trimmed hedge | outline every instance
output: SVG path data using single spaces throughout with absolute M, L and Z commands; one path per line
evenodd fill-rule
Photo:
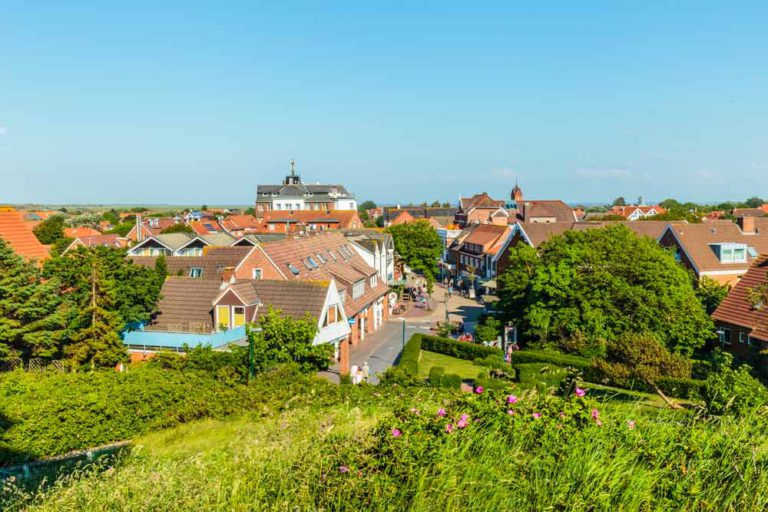
M 417 333 L 412 336 L 404 347 L 397 365 L 413 377 L 417 377 L 419 370 L 419 363 L 420 353 L 422 349 L 422 335 Z
M 438 387 L 442 387 L 442 382 L 445 372 L 444 368 L 439 366 L 435 366 L 430 368 L 429 375 L 429 382 L 431 386 Z
M 460 389 L 463 381 L 461 377 L 457 374 L 445 374 L 442 379 L 442 387 L 456 389 Z
M 569 366 L 581 370 L 586 370 L 590 368 L 592 360 L 578 356 L 538 350 L 523 350 L 512 353 L 512 363 L 514 367 L 519 364 L 536 363 L 545 363 L 563 367 Z
M 472 361 L 479 358 L 483 359 L 492 356 L 503 357 L 503 353 L 500 349 L 466 342 L 461 342 L 453 339 L 421 334 L 415 334 L 414 337 L 420 336 L 421 340 L 421 349 L 466 360 Z

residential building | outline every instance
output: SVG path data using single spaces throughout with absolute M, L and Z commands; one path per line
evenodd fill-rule
M 100 235 L 76 237 L 62 253 L 65 254 L 81 246 L 88 248 L 100 246 L 116 248 L 124 248 L 128 246 L 129 240 L 116 234 L 98 234 Z
M 574 222 L 578 220 L 575 211 L 561 200 L 534 200 L 524 199 L 523 192 L 521 188 L 516 184 L 512 191 L 511 196 L 512 202 L 509 209 L 510 217 L 510 223 L 515 222 L 543 223 L 564 222 Z
M 124 340 L 133 361 L 148 359 L 158 350 L 182 351 L 184 345 L 190 346 L 209 345 L 219 350 L 226 350 L 230 345 L 247 343 L 246 323 L 255 322 L 272 307 L 283 315 L 296 319 L 310 318 L 317 323 L 317 332 L 312 344 L 331 343 L 338 349 L 350 333 L 350 328 L 334 282 L 252 280 L 225 282 L 213 279 L 197 279 L 185 277 L 169 277 L 164 284 L 158 306 L 158 312 L 147 326 L 139 330 L 126 333 Z
M 144 218 L 140 215 L 136 215 L 136 223 L 132 229 L 127 233 L 126 237 L 134 242 L 140 242 L 149 237 L 160 235 L 162 231 L 175 225 L 182 222 L 181 218 L 175 217 L 152 217 Z
M 201 256 L 205 247 L 224 247 L 232 245 L 237 239 L 225 233 L 218 233 L 207 235 L 194 235 L 187 233 L 168 233 L 151 236 L 136 244 L 127 251 L 130 256 Z
M 390 285 L 394 284 L 395 278 L 395 273 L 394 242 L 392 236 L 381 231 L 371 229 L 343 230 L 344 235 L 350 243 L 351 247 L 357 252 L 367 265 L 378 271 L 379 279 Z
M 248 233 L 255 233 L 263 230 L 263 223 L 256 218 L 255 216 L 246 214 L 240 214 L 236 215 L 230 215 L 220 220 L 219 224 L 223 230 L 233 236 L 241 236 Z
M 382 207 L 385 226 L 391 225 L 404 213 L 409 214 L 397 223 L 409 222 L 415 219 L 433 219 L 432 226 L 443 227 L 454 224 L 454 218 L 458 209 L 454 207 L 442 207 L 410 206 L 402 207 L 398 205 L 395 207 Z
M 68 227 L 63 229 L 64 237 L 73 239 L 83 237 L 87 237 L 98 236 L 102 234 L 101 232 L 93 228 L 87 227 Z
M 720 345 L 744 360 L 756 364 L 764 364 L 765 358 L 761 354 L 768 346 L 768 304 L 763 302 L 760 291 L 768 289 L 768 253 L 754 260 L 752 265 L 724 299 L 712 315 L 716 324 Z
M 668 211 L 659 205 L 653 205 L 649 206 L 640 204 L 641 205 L 625 205 L 621 206 L 617 205 L 606 211 L 604 215 L 619 216 L 629 221 L 634 221 L 659 215 L 667 212 Z
M 14 252 L 27 259 L 36 260 L 43 260 L 49 257 L 49 248 L 40 243 L 34 234 L 31 227 L 25 220 L 24 214 L 12 207 L 4 206 L 0 206 L 0 238 L 10 245 Z
M 263 224 L 256 232 L 279 233 L 299 233 L 330 230 L 349 229 L 358 229 L 364 227 L 356 210 L 349 210 L 315 211 L 309 210 L 279 211 L 273 210 L 259 213 Z
M 341 185 L 304 184 L 295 169 L 295 162 L 291 161 L 291 173 L 286 176 L 281 185 L 258 185 L 255 208 L 257 213 L 274 210 L 315 210 L 319 211 L 336 210 L 350 210 L 357 211 L 357 202 L 354 196 Z
M 472 197 L 459 199 L 459 208 L 456 213 L 454 223 L 459 226 L 463 227 L 472 224 L 490 224 L 505 225 L 509 224 L 509 219 L 510 215 L 506 208 L 505 201 L 492 199 L 485 191 Z
M 768 220 L 752 217 L 741 217 L 738 224 L 728 221 L 715 221 L 699 224 L 669 224 L 660 239 L 661 246 L 673 248 L 677 259 L 685 266 L 694 272 L 697 278 L 706 276 L 722 284 L 735 285 L 761 253 L 768 253 Z
M 454 277 L 459 277 L 468 285 L 482 284 L 496 277 L 497 262 L 500 251 L 506 243 L 512 232 L 512 227 L 489 224 L 480 224 L 466 228 L 466 234 L 457 238 L 450 250 L 452 254 L 451 262 L 455 269 Z
M 170 276 L 186 277 L 194 279 L 211 280 L 220 282 L 224 280 L 235 279 L 244 280 L 256 278 L 262 278 L 260 274 L 255 275 L 251 269 L 252 263 L 259 260 L 259 248 L 252 246 L 235 246 L 233 247 L 208 247 L 202 254 L 195 256 L 166 256 L 167 271 Z M 158 255 L 136 256 L 128 253 L 135 264 L 151 267 L 155 266 Z
M 736 217 L 764 217 L 768 216 L 768 205 L 764 205 L 757 208 L 737 208 L 733 209 L 732 214 Z

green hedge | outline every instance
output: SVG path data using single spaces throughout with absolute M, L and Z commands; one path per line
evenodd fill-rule
M 418 375 L 419 369 L 419 363 L 420 353 L 422 349 L 422 335 L 417 333 L 412 336 L 404 347 L 397 365 L 407 372 L 410 376 L 415 377 Z
M 445 374 L 442 378 L 442 387 L 454 389 L 460 389 L 463 381 L 460 375 L 456 374 Z
M 663 393 L 674 397 L 688 399 L 700 399 L 703 395 L 703 391 L 706 385 L 706 381 L 697 379 L 662 377 L 656 383 Z M 654 392 L 651 388 L 650 392 Z
M 523 350 L 512 353 L 512 365 L 515 366 L 519 364 L 534 363 L 546 363 L 563 367 L 569 366 L 581 370 L 586 370 L 590 368 L 591 364 L 590 359 L 585 358 L 578 356 L 571 355 L 539 350 Z
M 462 342 L 449 338 L 445 338 L 427 335 L 417 334 L 413 337 L 420 336 L 421 342 L 421 349 L 471 361 L 479 358 L 483 359 L 492 356 L 503 357 L 503 353 L 500 349 L 466 342 Z
M 429 375 L 429 384 L 434 387 L 442 387 L 442 382 L 445 372 L 444 368 L 439 366 L 435 366 L 430 368 Z
M 272 404 L 278 407 L 294 395 L 305 396 L 310 386 L 324 385 L 292 371 L 282 370 L 263 374 L 251 385 L 227 385 L 205 372 L 164 370 L 145 366 L 122 373 L 110 371 L 33 374 L 14 372 L 0 376 L 0 466 L 56 455 L 129 439 L 148 432 L 207 417 L 219 417 L 250 410 L 265 410 Z

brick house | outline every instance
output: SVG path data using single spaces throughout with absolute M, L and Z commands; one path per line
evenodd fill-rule
M 320 211 L 305 210 L 287 211 L 265 211 L 260 214 L 261 225 L 258 229 L 250 232 L 285 233 L 297 233 L 344 229 L 357 229 L 362 228 L 363 224 L 357 211 L 350 210 Z
M 768 304 L 764 304 L 760 298 L 759 290 L 764 287 L 768 287 L 768 254 L 765 254 L 755 260 L 753 264 L 729 293 L 712 315 L 716 324 L 719 341 L 722 347 L 748 362 L 762 364 L 764 359 L 759 353 L 768 347 Z
M 667 212 L 668 211 L 659 205 L 628 205 L 620 206 L 616 205 L 606 211 L 604 215 L 619 216 L 629 221 L 634 221 L 659 215 Z
M 761 253 L 768 253 L 768 219 L 761 219 L 753 217 L 741 217 L 736 224 L 729 221 L 715 221 L 699 224 L 670 224 L 663 233 L 660 239 L 660 245 L 673 249 L 678 260 L 699 278 L 706 276 L 721 284 L 735 285 Z
M 466 228 L 467 233 L 462 236 L 457 237 L 450 249 L 451 255 L 451 264 L 455 271 L 454 275 L 469 285 L 475 285 L 491 280 L 497 276 L 497 261 L 501 250 L 506 244 L 514 229 L 510 226 L 501 226 L 493 224 L 480 224 Z M 475 282 L 471 283 L 473 277 Z

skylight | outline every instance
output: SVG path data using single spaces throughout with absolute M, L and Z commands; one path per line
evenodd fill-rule
M 299 275 L 300 273 L 300 272 L 295 266 L 290 263 L 288 263 L 287 266 L 290 271 L 295 275 Z
M 755 258 L 757 258 L 759 255 L 757 251 L 754 247 L 749 246 L 747 250 L 750 257 Z
M 324 264 L 328 261 L 319 253 L 317 253 L 316 256 L 318 261 L 319 261 Z
M 307 269 L 311 270 L 314 268 L 312 264 L 311 264 L 309 260 L 302 260 Z
M 334 252 L 333 251 L 329 249 L 328 252 L 329 256 L 330 255 L 334 261 L 338 261 L 338 259 Z
M 307 260 L 312 267 L 315 268 L 319 268 L 319 266 L 312 257 L 308 257 Z

